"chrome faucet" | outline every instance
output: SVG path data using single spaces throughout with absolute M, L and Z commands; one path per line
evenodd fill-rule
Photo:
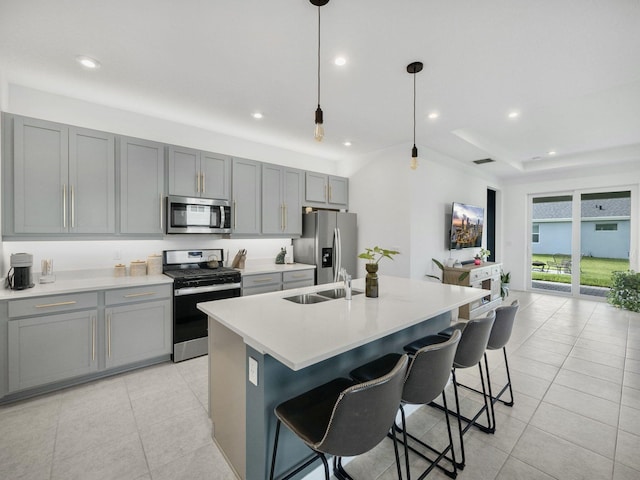
M 351 285 L 352 279 L 351 275 L 348 274 L 345 268 L 341 268 L 338 275 L 339 278 L 342 277 L 344 282 L 345 296 L 345 300 L 351 300 L 352 298 L 352 292 Z

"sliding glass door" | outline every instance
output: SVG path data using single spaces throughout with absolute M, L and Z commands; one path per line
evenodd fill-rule
M 607 297 L 613 271 L 628 270 L 631 247 L 631 190 L 622 189 L 618 191 L 598 192 L 577 191 L 565 194 L 531 197 L 531 236 L 530 277 L 532 289 L 558 292 L 568 294 Z

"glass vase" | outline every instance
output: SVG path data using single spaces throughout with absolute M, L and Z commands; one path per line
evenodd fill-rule
M 366 264 L 365 267 L 367 272 L 365 280 L 365 293 L 366 297 L 377 298 L 378 296 L 378 277 L 377 273 L 378 269 L 378 264 Z

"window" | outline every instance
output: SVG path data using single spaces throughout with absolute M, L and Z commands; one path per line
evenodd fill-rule
M 532 243 L 539 243 L 539 238 L 540 234 L 539 229 L 539 224 L 533 224 L 532 227 Z
M 595 226 L 595 230 L 598 231 L 617 231 L 618 229 L 618 224 L 616 223 L 596 223 Z

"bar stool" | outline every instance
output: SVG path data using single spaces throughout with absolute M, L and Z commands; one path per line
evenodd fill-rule
M 409 457 L 408 450 L 412 451 L 431 464 L 421 475 L 418 480 L 425 478 L 436 466 L 452 478 L 456 477 L 457 473 L 451 428 L 447 405 L 445 389 L 450 377 L 456 350 L 462 334 L 456 330 L 449 339 L 441 343 L 426 346 L 418 350 L 412 358 L 404 385 L 400 407 L 402 427 L 395 426 L 396 430 L 402 432 L 405 449 L 405 458 L 407 479 L 410 480 Z M 407 432 L 406 421 L 403 404 L 424 405 L 428 404 L 437 398 L 442 393 L 449 441 L 448 447 L 441 451 L 437 450 L 416 437 Z M 358 381 L 367 381 L 389 371 L 397 361 L 401 354 L 391 353 L 355 369 L 350 373 L 351 377 Z M 430 458 L 416 448 L 408 444 L 407 437 L 413 441 L 437 455 L 435 459 Z M 453 470 L 449 471 L 438 463 L 444 458 L 451 461 Z M 445 456 L 451 450 L 451 459 Z
M 341 457 L 360 455 L 370 450 L 383 440 L 393 425 L 400 402 L 408 365 L 408 355 L 402 355 L 388 373 L 370 381 L 359 383 L 347 378 L 338 378 L 282 403 L 274 409 L 277 420 L 270 475 L 270 480 L 274 478 L 277 449 L 281 423 L 283 423 L 315 453 L 313 457 L 284 476 L 281 480 L 289 479 L 310 465 L 319 458 L 323 463 L 326 480 L 331 479 L 326 455 L 334 456 L 333 463 L 334 475 L 341 480 L 351 479 L 342 466 Z M 398 478 L 402 478 L 397 444 L 394 433 L 393 437 Z
M 463 440 L 463 436 L 473 424 L 487 433 L 491 433 L 491 420 L 489 403 L 487 399 L 491 395 L 487 395 L 481 361 L 487 347 L 488 341 L 495 318 L 495 311 L 490 311 L 486 317 L 470 320 L 464 323 L 460 322 L 452 326 L 452 331 L 461 331 L 462 335 L 455 354 L 452 371 L 456 411 L 448 410 L 458 418 L 458 429 L 460 442 L 461 460 L 456 466 L 463 470 L 466 461 Z M 483 393 L 484 404 L 472 418 L 468 418 L 460 414 L 460 408 L 456 370 L 478 365 Z M 405 346 L 405 350 L 410 353 L 414 353 L 425 346 L 440 343 L 447 340 L 448 336 L 438 334 L 421 338 Z M 478 418 L 486 411 L 488 427 L 477 423 Z M 444 410 L 445 408 L 432 401 L 431 405 Z M 462 428 L 461 420 L 467 422 L 466 426 Z
M 507 382 L 494 397 L 491 391 L 491 380 L 489 370 L 488 358 L 485 351 L 484 357 L 485 367 L 489 389 L 492 424 L 493 431 L 495 431 L 496 425 L 494 404 L 498 401 L 507 406 L 513 406 L 514 402 L 509 368 L 506 349 L 506 345 L 510 338 L 519 306 L 518 300 L 514 300 L 509 306 L 504 306 L 498 307 L 495 311 L 496 315 L 487 346 L 487 350 L 503 350 L 507 378 Z M 501 397 L 508 388 L 510 395 L 510 401 L 501 400 Z M 476 389 L 462 384 L 458 384 L 465 388 L 481 394 L 482 392 Z M 451 333 L 451 327 L 440 333 L 446 335 Z

